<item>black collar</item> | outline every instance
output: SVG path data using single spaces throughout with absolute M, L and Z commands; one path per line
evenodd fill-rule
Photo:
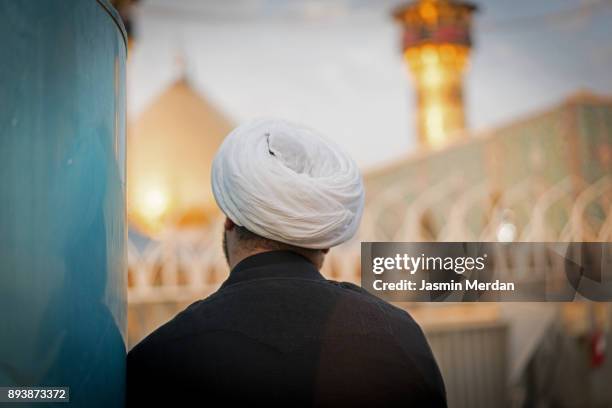
M 273 278 L 294 278 L 316 280 L 325 280 L 315 266 L 306 258 L 292 251 L 271 251 L 254 255 L 246 258 L 240 262 L 232 269 L 228 278 L 221 286 L 221 289 L 234 284 L 251 280 Z

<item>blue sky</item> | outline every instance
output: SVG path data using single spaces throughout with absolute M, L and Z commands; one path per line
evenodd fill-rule
M 257 116 L 280 117 L 308 124 L 344 145 L 365 169 L 409 154 L 415 147 L 412 90 L 410 80 L 399 50 L 400 31 L 390 17 L 391 9 L 402 2 L 391 0 L 235 0 L 230 2 L 185 0 L 150 0 L 141 2 L 136 14 L 138 37 L 130 58 L 129 75 L 129 116 L 134 119 L 181 71 L 175 60 L 181 55 L 194 87 L 236 123 Z M 577 90 L 585 89 L 612 96 L 612 0 L 498 0 L 477 2 L 480 8 L 474 32 L 475 46 L 465 83 L 468 118 L 471 128 L 477 131 L 508 123 L 531 112 L 553 106 Z

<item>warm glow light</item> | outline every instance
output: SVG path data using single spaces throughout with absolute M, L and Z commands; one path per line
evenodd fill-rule
M 447 143 L 453 136 L 453 132 L 464 128 L 464 117 L 461 90 L 462 75 L 466 65 L 469 48 L 453 44 L 426 44 L 421 46 L 407 49 L 405 55 L 416 82 L 418 93 L 418 123 L 419 135 L 423 144 L 430 147 L 438 147 Z
M 150 217 L 160 217 L 164 212 L 168 204 L 168 199 L 165 194 L 158 190 L 151 190 L 146 192 L 142 203 L 141 212 L 146 215 Z
M 438 55 L 438 53 L 436 47 L 430 46 L 424 46 L 421 53 L 421 58 L 423 65 L 427 68 L 439 62 Z
M 440 87 L 443 82 L 444 78 L 444 74 L 438 65 L 434 65 L 425 70 L 423 74 L 423 85 L 430 87 Z
M 429 143 L 434 147 L 443 145 L 445 141 L 444 118 L 444 111 L 442 106 L 433 104 L 426 107 L 424 112 L 425 118 L 425 124 L 429 138 Z
M 163 214 L 167 208 L 168 203 L 168 199 L 166 195 L 161 190 L 157 189 L 152 189 L 145 192 L 143 195 L 140 205 L 140 212 L 148 218 L 158 218 L 163 215 Z
M 419 12 L 422 18 L 426 21 L 431 22 L 435 21 L 438 15 L 437 9 L 436 8 L 432 3 L 428 2 L 424 2 L 420 7 L 420 8 Z

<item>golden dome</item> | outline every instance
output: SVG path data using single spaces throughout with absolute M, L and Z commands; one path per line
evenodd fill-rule
M 211 190 L 210 171 L 213 158 L 221 142 L 233 127 L 227 119 L 192 88 L 186 78 L 181 78 L 162 93 L 128 129 L 127 174 L 128 215 L 131 224 L 147 234 L 155 234 L 165 227 L 203 226 L 218 213 Z

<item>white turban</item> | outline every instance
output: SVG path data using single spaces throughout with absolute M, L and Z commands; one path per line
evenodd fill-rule
M 329 248 L 349 240 L 357 231 L 364 205 L 364 190 L 361 175 L 355 162 L 338 146 L 309 128 L 279 120 L 260 119 L 248 122 L 236 128 L 226 137 L 215 157 L 212 166 L 212 188 L 217 203 L 226 216 L 235 223 L 260 236 L 300 247 L 318 249 Z

